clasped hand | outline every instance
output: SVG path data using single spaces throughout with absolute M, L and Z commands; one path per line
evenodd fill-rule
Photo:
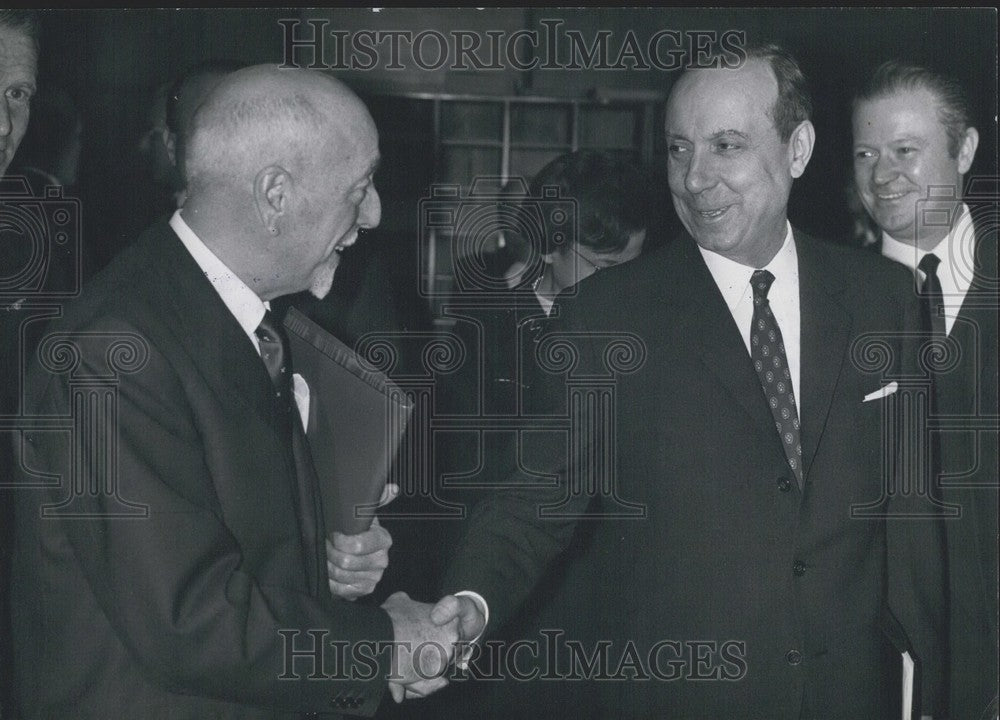
M 394 630 L 392 669 L 389 686 L 393 698 L 398 704 L 405 698 L 423 697 L 447 685 L 448 681 L 443 675 L 456 657 L 456 652 L 461 652 L 483 632 L 485 619 L 478 605 L 470 597 L 447 595 L 434 605 L 413 600 L 405 592 L 396 592 L 382 606 L 390 616 Z
M 382 527 L 376 517 L 367 531 L 350 536 L 335 531 L 331 539 L 326 539 L 326 546 L 328 581 L 330 592 L 336 597 L 351 601 L 371 593 L 381 579 L 389 561 L 388 551 L 392 544 L 392 538 L 388 531 Z M 378 505 L 385 505 L 397 496 L 399 489 L 396 484 L 387 484 Z

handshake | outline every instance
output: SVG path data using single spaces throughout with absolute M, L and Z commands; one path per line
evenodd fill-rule
M 413 600 L 405 592 L 395 592 L 381 607 L 389 614 L 394 630 L 393 654 L 389 687 L 393 698 L 398 704 L 405 698 L 423 697 L 447 685 L 448 681 L 443 676 L 452 662 L 461 660 L 462 649 L 479 637 L 486 625 L 485 607 L 468 595 L 447 595 L 434 605 Z M 373 591 L 388 564 L 388 550 L 392 543 L 391 537 L 376 518 L 368 531 L 355 535 L 336 533 L 326 543 L 328 582 L 331 595 L 351 602 Z M 395 485 L 388 485 L 380 504 L 391 501 L 398 491 Z
M 434 605 L 413 600 L 404 592 L 396 592 L 381 606 L 389 614 L 394 630 L 392 675 L 388 685 L 393 698 L 398 704 L 405 698 L 424 697 L 449 684 L 444 675 L 451 663 L 461 661 L 469 644 L 478 638 L 485 626 L 486 619 L 478 602 L 468 595 L 447 595 Z

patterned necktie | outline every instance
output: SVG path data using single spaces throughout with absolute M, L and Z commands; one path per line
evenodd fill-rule
M 769 404 L 788 463 L 794 473 L 800 490 L 803 485 L 800 427 L 792 385 L 791 377 L 781 333 L 770 307 L 767 296 L 769 289 L 775 278 L 768 270 L 756 270 L 751 278 L 754 301 L 754 307 L 751 331 L 751 358 L 761 383 L 765 398 Z
M 283 330 L 275 321 L 270 311 L 266 311 L 255 333 L 259 341 L 261 355 L 282 406 L 290 410 L 292 398 L 292 386 L 288 347 L 288 342 Z
M 291 360 L 287 335 L 267 310 L 255 333 L 258 339 L 261 356 L 275 389 L 279 413 L 280 428 L 286 437 L 290 436 L 297 481 L 296 494 L 299 507 L 299 519 L 305 556 L 313 561 L 306 566 L 307 578 L 311 593 L 315 596 L 320 592 L 321 580 L 325 575 L 325 549 L 320 552 L 319 527 L 319 516 L 321 505 L 316 476 L 306 436 L 299 417 L 293 394 Z
M 944 339 L 946 335 L 945 317 L 939 312 L 943 304 L 943 293 L 939 278 L 936 272 L 940 260 L 934 253 L 928 253 L 921 260 L 917 268 L 924 273 L 925 278 L 920 288 L 921 304 L 925 323 L 936 339 Z

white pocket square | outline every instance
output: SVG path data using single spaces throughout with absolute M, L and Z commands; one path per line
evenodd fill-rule
M 867 402 L 886 397 L 894 393 L 898 390 L 898 383 L 894 381 L 864 396 L 863 402 Z

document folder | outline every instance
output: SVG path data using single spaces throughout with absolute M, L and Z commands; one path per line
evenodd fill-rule
M 362 363 L 353 350 L 294 308 L 289 308 L 284 321 L 289 340 L 293 371 L 305 379 L 309 387 L 309 421 L 306 435 L 319 481 L 326 529 L 353 535 L 369 528 L 412 410 L 412 404 L 406 394 L 383 373 Z

